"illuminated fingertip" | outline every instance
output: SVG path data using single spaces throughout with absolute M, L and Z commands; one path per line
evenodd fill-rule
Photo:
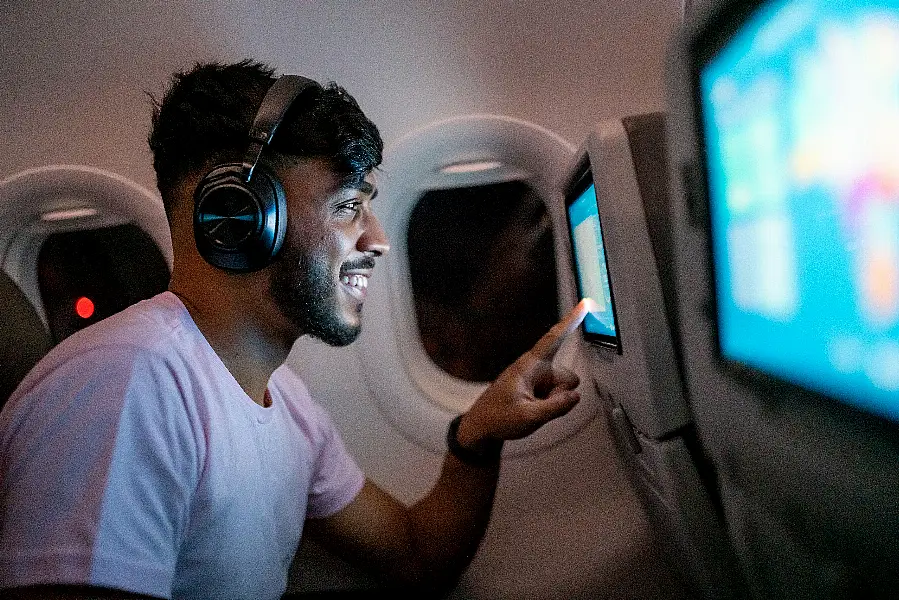
M 593 313 L 598 311 L 598 304 L 591 298 L 588 297 L 583 300 L 588 312 Z

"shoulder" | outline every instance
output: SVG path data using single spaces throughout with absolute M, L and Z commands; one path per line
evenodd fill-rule
M 0 413 L 0 480 L 4 470 L 10 466 L 32 464 L 35 457 L 69 456 L 73 462 L 104 464 L 112 457 L 131 453 L 162 456 L 178 452 L 191 458 L 184 462 L 192 474 L 203 455 L 202 420 L 190 395 L 192 386 L 189 361 L 176 350 L 171 331 L 166 331 L 166 321 L 145 306 L 137 310 L 129 309 L 68 338 L 35 366 L 11 397 Z
M 117 431 L 128 421 L 146 424 L 182 420 L 193 423 L 192 411 L 182 392 L 186 380 L 178 366 L 165 355 L 137 344 L 115 342 L 86 348 L 76 353 L 61 353 L 38 365 L 21 384 L 0 413 L 0 439 L 8 443 L 7 436 L 28 431 L 36 435 L 41 431 L 63 427 L 70 430 L 80 428 L 94 436 L 100 435 L 101 430 Z
M 312 468 L 312 479 L 310 483 L 306 517 L 317 518 L 332 516 L 348 505 L 357 497 L 365 482 L 365 475 L 347 450 L 339 430 L 328 411 L 311 397 L 300 377 L 286 365 L 276 370 L 270 381 L 270 387 L 282 400 L 291 420 L 298 428 L 308 444 L 309 458 Z
M 73 334 L 54 348 L 48 356 L 77 354 L 90 349 L 108 346 L 118 346 L 131 347 L 161 354 L 170 353 L 173 343 L 182 338 L 189 337 L 195 327 L 190 319 L 190 315 L 177 298 L 169 292 L 164 292 L 146 300 L 137 303 L 112 316 Z
M 77 382 L 127 380 L 134 378 L 135 370 L 150 370 L 161 376 L 166 373 L 174 376 L 178 370 L 179 363 L 185 362 L 180 355 L 187 332 L 183 325 L 183 316 L 166 293 L 132 306 L 65 339 L 40 360 L 23 380 L 9 401 L 14 404 L 17 398 L 34 393 L 38 388 L 62 384 L 69 387 Z
M 181 420 L 195 425 L 198 420 L 187 396 L 191 388 L 192 360 L 186 355 L 177 322 L 177 312 L 168 308 L 158 297 L 139 304 L 67 338 L 39 362 L 21 383 L 0 412 L 0 440 L 5 448 L 14 432 L 37 431 L 74 422 L 81 423 L 93 432 L 102 425 L 115 431 L 125 419 L 150 422 Z

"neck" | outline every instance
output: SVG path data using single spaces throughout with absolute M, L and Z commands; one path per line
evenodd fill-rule
M 259 290 L 258 286 L 239 285 L 227 290 L 219 286 L 210 286 L 200 289 L 184 282 L 204 280 L 192 278 L 179 279 L 173 275 L 169 290 L 181 299 L 199 330 L 242 388 L 253 401 L 262 406 L 267 406 L 266 389 L 271 375 L 286 359 L 298 335 L 287 326 L 282 315 L 272 307 L 266 312 L 264 293 L 255 298 L 245 297 L 247 289 Z

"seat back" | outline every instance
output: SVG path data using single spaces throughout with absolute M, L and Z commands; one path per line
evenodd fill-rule
M 0 302 L 4 308 L 0 317 L 0 409 L 28 372 L 53 346 L 49 332 L 26 296 L 6 273 L 0 270 Z
M 899 587 L 899 419 L 899 286 L 897 187 L 898 138 L 890 127 L 899 114 L 896 101 L 878 90 L 896 88 L 899 69 L 878 70 L 881 51 L 853 40 L 899 39 L 896 9 L 864 2 L 827 3 L 713 0 L 697 4 L 673 43 L 668 70 L 668 130 L 679 329 L 690 405 L 699 438 L 716 471 L 726 527 L 753 595 L 760 598 L 892 598 Z M 872 302 L 868 293 L 884 293 Z
M 595 185 L 600 224 L 621 345 L 618 353 L 597 347 L 593 367 L 596 383 L 604 392 L 605 408 L 618 443 L 619 453 L 655 527 L 657 541 L 674 569 L 680 574 L 691 598 L 741 598 L 743 588 L 721 517 L 714 475 L 698 443 L 683 386 L 683 366 L 677 322 L 677 306 L 670 222 L 665 127 L 665 115 L 656 112 L 601 123 L 583 146 L 580 164 L 589 163 Z M 583 172 L 583 165 L 573 172 Z

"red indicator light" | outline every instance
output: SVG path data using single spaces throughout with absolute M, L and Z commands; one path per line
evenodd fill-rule
M 95 307 L 93 302 L 88 297 L 81 297 L 76 301 L 75 310 L 78 316 L 84 319 L 90 318 L 94 313 Z

